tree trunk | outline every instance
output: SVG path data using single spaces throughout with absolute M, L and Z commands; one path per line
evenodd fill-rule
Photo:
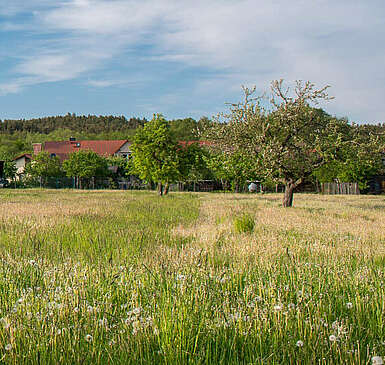
M 283 204 L 282 202 L 283 207 L 292 207 L 293 203 L 293 200 L 294 190 L 302 181 L 302 179 L 298 179 L 297 181 L 290 180 L 285 182 L 285 192 L 284 190 Z
M 164 195 L 167 195 L 169 191 L 169 183 L 167 182 L 164 187 Z
M 159 196 L 163 196 L 163 184 L 160 182 L 159 181 L 157 187 L 157 191 L 159 195 Z

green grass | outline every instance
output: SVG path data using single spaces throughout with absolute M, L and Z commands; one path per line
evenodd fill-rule
M 385 220 L 384 197 L 334 197 L 296 195 L 296 207 L 287 211 L 279 206 L 280 196 L 274 194 L 262 196 L 210 194 L 172 194 L 162 198 L 147 192 L 96 192 L 37 190 L 15 191 L 0 191 L 0 363 L 9 364 L 355 364 L 369 364 L 374 355 L 385 356 L 385 234 L 383 229 Z M 234 231 L 234 217 L 242 216 L 253 223 L 253 229 Z

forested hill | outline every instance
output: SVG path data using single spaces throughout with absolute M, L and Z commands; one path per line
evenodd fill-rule
M 27 120 L 5 120 L 0 123 L 0 133 L 9 134 L 13 134 L 19 132 L 35 133 L 48 134 L 58 129 L 74 130 L 74 131 L 97 134 L 107 132 L 125 131 L 135 129 L 139 126 L 143 125 L 147 121 L 146 119 L 134 118 L 127 119 L 123 116 L 97 116 L 93 115 L 81 116 L 77 116 L 74 114 L 68 114 L 64 116 L 53 116 Z

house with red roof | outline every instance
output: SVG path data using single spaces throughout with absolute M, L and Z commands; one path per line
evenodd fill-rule
M 117 156 L 128 158 L 130 154 L 130 148 L 129 150 L 130 142 L 127 140 L 101 140 L 91 141 L 89 140 L 79 141 L 71 137 L 68 141 L 56 141 L 41 143 L 33 143 L 33 155 L 30 154 L 23 154 L 13 159 L 17 169 L 17 175 L 19 178 L 23 175 L 26 165 L 30 163 L 33 159 L 33 156 L 43 151 L 47 152 L 52 156 L 58 156 L 61 162 L 67 159 L 71 153 L 81 150 L 89 150 L 93 151 L 99 155 L 104 157 Z
M 41 143 L 33 143 L 33 153 L 35 155 L 42 151 L 48 152 L 52 157 L 57 156 L 62 161 L 66 160 L 71 153 L 82 150 L 89 150 L 94 152 L 103 157 L 119 156 L 124 158 L 128 158 L 130 154 L 130 148 L 129 150 L 130 142 L 127 140 L 85 140 L 81 141 L 71 138 L 66 141 L 56 141 Z

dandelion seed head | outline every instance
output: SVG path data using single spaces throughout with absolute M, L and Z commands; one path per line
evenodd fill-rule
M 296 342 L 296 346 L 299 347 L 303 347 L 304 344 L 303 341 L 299 340 Z
M 139 315 L 140 314 L 142 309 L 140 308 L 142 307 L 136 307 L 138 308 L 134 308 L 132 311 L 133 314 L 135 315 Z
M 93 340 L 93 339 L 92 335 L 88 334 L 85 336 L 85 340 L 88 342 L 92 342 Z
M 383 361 L 382 357 L 378 356 L 373 356 L 371 360 L 373 365 L 383 365 Z
M 346 303 L 346 307 L 349 309 L 350 309 L 354 306 L 353 305 L 351 302 L 347 302 L 349 303 Z
M 338 338 L 334 335 L 330 335 L 329 338 L 329 339 L 331 342 L 335 342 L 337 339 Z

